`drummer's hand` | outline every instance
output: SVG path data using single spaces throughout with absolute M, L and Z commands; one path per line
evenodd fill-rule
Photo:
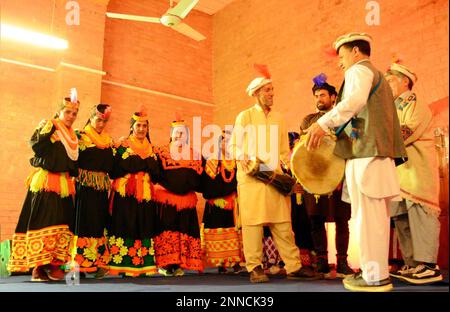
M 296 183 L 293 188 L 292 191 L 293 193 L 297 193 L 302 194 L 304 193 L 304 190 L 302 186 L 300 185 L 302 184 Z
M 317 123 L 313 123 L 306 131 L 308 133 L 306 141 L 306 146 L 308 151 L 310 151 L 319 147 L 322 139 L 326 134 L 326 133 Z
M 247 154 L 244 154 L 242 161 L 241 159 L 240 162 L 241 166 L 244 172 L 249 172 L 250 159 L 249 158 Z

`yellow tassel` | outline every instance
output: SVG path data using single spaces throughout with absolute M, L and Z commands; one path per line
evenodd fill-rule
M 60 194 L 62 198 L 69 196 L 69 189 L 68 182 L 65 176 L 66 175 L 60 175 L 60 180 L 61 194 Z
M 302 195 L 300 193 L 296 193 L 296 203 L 297 205 L 301 205 L 302 203 Z
M 320 197 L 320 195 L 316 194 L 314 194 L 315 199 L 316 203 L 317 204 L 318 204 Z
M 223 209 L 226 206 L 227 202 L 225 199 L 221 198 L 214 200 L 214 205 Z
M 145 173 L 144 177 L 143 175 L 143 199 L 147 201 L 150 201 L 151 199 L 151 190 L 150 181 L 150 177 L 148 173 Z
M 126 196 L 125 187 L 129 177 L 130 177 L 130 174 L 128 174 L 121 178 L 119 180 L 119 185 L 118 189 L 119 193 L 122 197 L 124 197 Z
M 48 171 L 45 170 L 40 168 L 34 174 L 31 180 L 30 186 L 30 190 L 35 193 L 41 191 L 44 187 L 46 180 L 47 182 Z

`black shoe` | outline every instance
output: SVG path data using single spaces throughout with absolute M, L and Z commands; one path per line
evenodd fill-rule
M 420 264 L 409 272 L 401 276 L 396 276 L 396 277 L 409 283 L 419 285 L 428 284 L 444 280 L 438 265 L 435 265 L 434 268 L 429 265 L 424 264 Z
M 312 267 L 308 266 L 303 266 L 298 270 L 294 272 L 287 274 L 287 278 L 289 279 L 298 280 L 317 280 L 322 278 L 324 274 L 321 274 L 313 270 Z
M 390 271 L 390 276 L 401 279 L 404 276 L 408 274 L 413 272 L 415 268 L 407 265 L 403 265 L 400 269 L 397 269 L 391 272 Z
M 330 278 L 331 276 L 331 272 L 329 264 L 327 259 L 322 257 L 318 257 L 317 259 L 316 268 L 317 273 L 321 274 L 322 278 Z
M 350 268 L 346 259 L 339 259 L 338 261 L 337 259 L 336 273 L 336 277 L 343 278 L 344 278 L 347 276 L 355 274 L 355 272 Z
M 362 276 L 362 272 L 359 272 L 353 275 L 345 277 L 343 281 L 343 284 L 345 288 L 352 291 L 367 292 L 385 292 L 390 291 L 394 288 L 389 278 L 380 281 L 374 282 L 369 283 L 364 280 Z
M 238 264 L 237 264 L 233 266 L 233 271 L 230 273 L 235 274 L 236 274 L 236 275 L 241 273 L 244 272 L 244 268 L 242 267 Z
M 250 273 L 250 282 L 255 283 L 261 283 L 268 282 L 269 280 L 268 276 L 265 273 L 262 267 L 260 266 L 255 267 Z
M 227 273 L 227 269 L 225 267 L 221 266 L 218 267 L 218 272 L 219 274 L 223 274 Z

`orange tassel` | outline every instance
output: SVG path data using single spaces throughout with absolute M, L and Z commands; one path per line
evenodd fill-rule
M 184 195 L 179 195 L 172 193 L 160 185 L 156 185 L 154 188 L 155 192 L 155 198 L 154 196 L 155 201 L 162 203 L 171 205 L 177 207 L 177 212 L 184 209 L 195 208 L 198 200 L 195 192 L 190 192 Z
M 138 172 L 136 175 L 136 197 L 139 203 L 140 202 L 143 200 L 143 176 L 144 176 L 143 172 Z

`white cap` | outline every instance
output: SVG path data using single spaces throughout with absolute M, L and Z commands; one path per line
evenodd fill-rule
M 251 81 L 246 90 L 246 91 L 249 96 L 253 96 L 254 92 L 261 88 L 262 87 L 270 83 L 272 83 L 272 80 L 264 77 L 258 77 Z
M 413 84 L 415 84 L 418 78 L 417 75 L 408 68 L 406 66 L 395 63 L 392 63 L 389 69 L 390 70 L 399 72 L 406 76 L 411 80 Z
M 366 33 L 360 33 L 352 32 L 354 33 L 349 33 L 341 36 L 336 39 L 333 45 L 335 50 L 337 51 L 343 44 L 359 40 L 367 41 L 370 45 L 372 42 L 372 37 Z

